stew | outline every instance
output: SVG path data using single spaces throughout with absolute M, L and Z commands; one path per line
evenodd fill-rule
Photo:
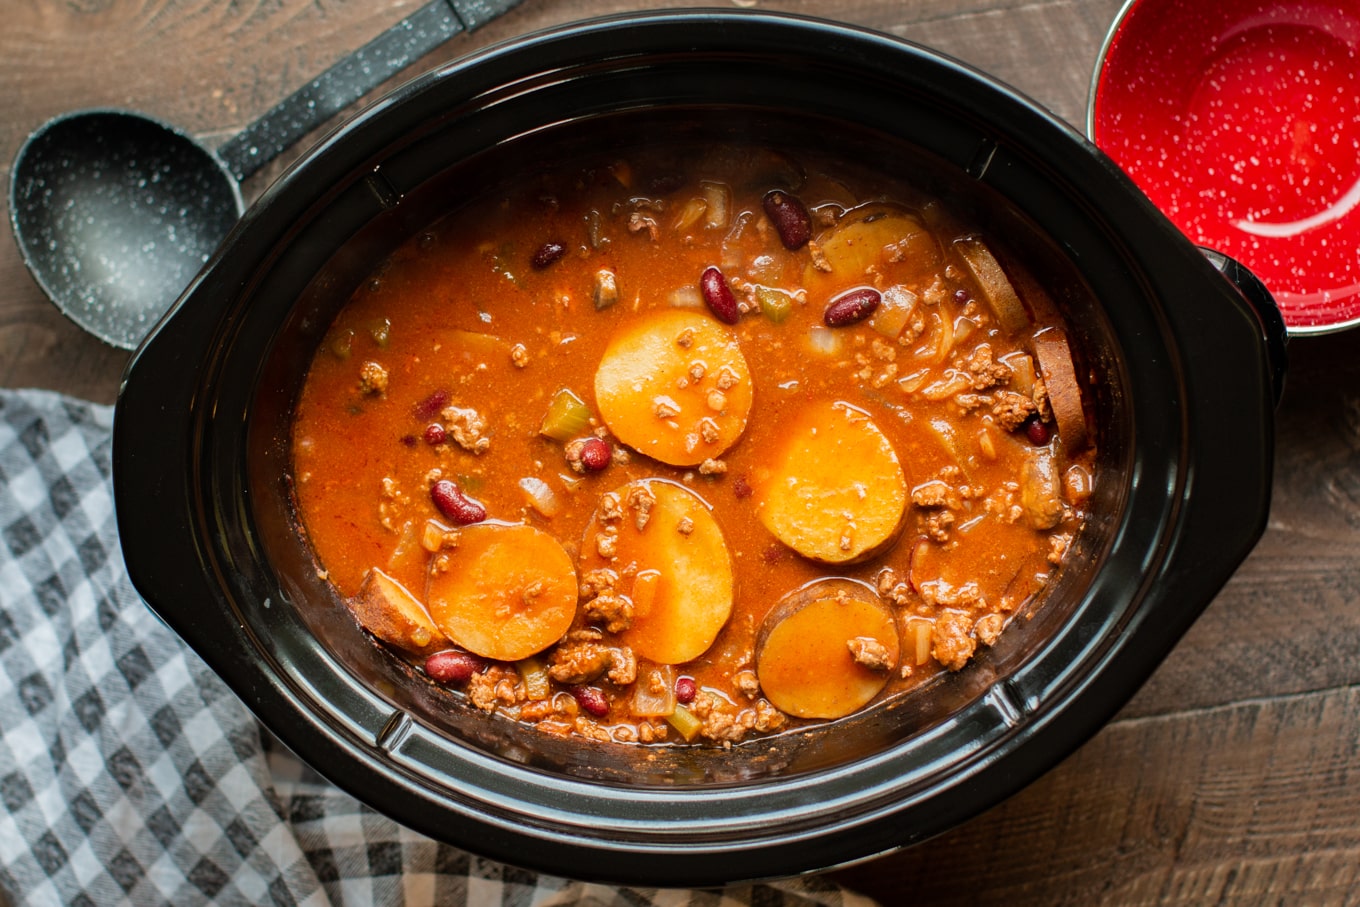
M 730 743 L 849 715 L 960 669 L 1034 608 L 1088 516 L 1094 456 L 1078 362 L 1059 313 L 1037 279 L 1007 253 L 1001 238 L 982 234 L 906 181 L 757 146 L 697 147 L 563 160 L 515 186 L 467 203 L 402 246 L 343 307 L 314 357 L 294 415 L 291 461 L 299 518 L 322 572 L 369 634 L 471 705 L 561 735 L 629 743 Z

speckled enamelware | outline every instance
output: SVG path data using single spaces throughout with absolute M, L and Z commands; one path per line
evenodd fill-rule
M 413 828 L 496 859 L 570 877 L 653 885 L 708 886 L 822 869 L 921 841 L 1000 801 L 1052 766 L 1097 730 L 1131 695 L 1220 588 L 1263 531 L 1269 503 L 1274 403 L 1283 371 L 1282 332 L 1269 302 L 1228 262 L 1209 263 L 1102 153 L 1043 109 L 987 77 L 922 48 L 851 27 L 752 11 L 639 14 L 569 26 L 508 43 L 415 80 L 355 118 L 290 171 L 253 207 L 129 367 L 115 417 L 114 484 L 126 563 L 139 591 L 290 747 L 348 791 Z M 289 418 L 306 366 L 336 310 L 387 253 L 454 204 L 579 143 L 613 147 L 680 134 L 724 140 L 742 134 L 882 161 L 946 196 L 1045 273 L 1090 368 L 1100 457 L 1091 524 L 1034 614 L 966 668 L 928 690 L 825 726 L 732 747 L 634 747 L 556 739 L 467 707 L 367 640 L 324 581 L 297 531 L 287 479 Z
M 1248 267 L 1272 292 L 1291 334 L 1312 334 L 1348 328 L 1360 323 L 1360 6 L 1352 0 L 1129 0 L 1110 32 L 1094 75 L 1087 132 L 1195 243 L 1222 251 Z
M 513 7 L 519 0 L 431 0 L 305 85 L 212 152 L 169 124 L 130 110 L 98 109 L 68 112 L 40 126 L 21 146 L 11 171 L 10 220 L 24 262 L 51 301 L 76 324 L 112 346 L 135 349 L 197 273 L 245 209 L 238 184 L 323 123 L 452 36 L 479 27 Z

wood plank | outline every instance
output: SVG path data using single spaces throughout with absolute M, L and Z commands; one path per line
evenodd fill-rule
M 1057 768 L 1009 800 L 955 830 L 908 850 L 836 873 L 837 878 L 888 904 L 912 903 L 989 905 L 1175 905 L 1351 902 L 1360 879 L 1360 710 L 1360 687 L 1352 687 L 1112 723 Z

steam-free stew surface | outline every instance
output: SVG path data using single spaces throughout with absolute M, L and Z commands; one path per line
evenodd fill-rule
M 1085 519 L 1093 463 L 1076 361 L 1051 302 L 998 236 L 981 235 L 906 184 L 754 146 L 572 160 L 454 212 L 405 245 L 352 296 L 316 353 L 295 416 L 292 462 L 300 517 L 321 569 L 367 631 L 451 690 L 450 708 L 480 707 L 558 734 L 641 743 L 730 742 L 849 714 L 958 669 L 1034 608 Z

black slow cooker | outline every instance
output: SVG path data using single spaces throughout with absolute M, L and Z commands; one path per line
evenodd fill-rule
M 252 207 L 128 366 L 115 417 L 114 478 L 119 525 L 129 574 L 144 597 L 288 746 L 344 789 L 414 829 L 503 861 L 566 876 L 631 884 L 705 886 L 819 870 L 922 841 L 1001 801 L 1060 760 L 1104 724 L 1145 680 L 1247 554 L 1264 528 L 1271 490 L 1272 414 L 1282 381 L 1284 332 L 1267 294 L 1236 266 L 1193 247 L 1095 147 L 1035 103 L 963 65 L 903 41 L 837 24 L 758 12 L 685 11 L 612 17 L 518 39 L 411 81 L 326 138 Z M 366 638 L 322 579 L 297 527 L 287 478 L 289 417 L 308 361 L 336 310 L 388 252 L 474 190 L 515 177 L 552 148 L 590 141 L 623 142 L 649 137 L 745 134 L 904 167 L 1040 265 L 1090 369 L 1100 458 L 1090 525 L 1032 621 L 929 690 L 826 726 L 732 747 L 633 747 L 554 740 L 518 724 L 460 707 Z

